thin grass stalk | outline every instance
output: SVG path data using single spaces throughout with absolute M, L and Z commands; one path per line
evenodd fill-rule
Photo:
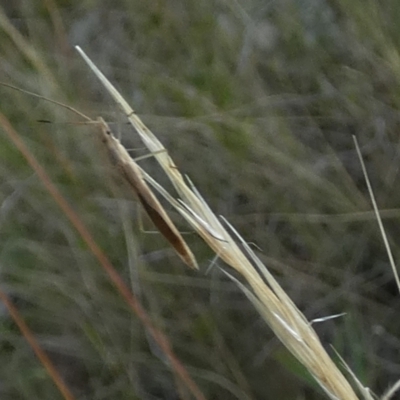
M 27 325 L 17 309 L 12 303 L 6 294 L 0 289 L 0 299 L 6 307 L 10 315 L 18 327 L 24 337 L 38 358 L 41 363 L 64 398 L 66 400 L 76 400 L 48 356 L 38 343 L 34 335 Z
M 10 139 L 25 158 L 42 182 L 57 204 L 81 236 L 92 253 L 97 259 L 107 273 L 117 289 L 131 309 L 138 317 L 144 325 L 166 356 L 174 372 L 182 381 L 197 400 L 205 400 L 204 396 L 183 365 L 175 355 L 166 336 L 153 325 L 149 317 L 135 296 L 129 289 L 109 260 L 105 254 L 97 244 L 92 236 L 82 221 L 58 190 L 44 169 L 29 150 L 19 135 L 14 129 L 6 117 L 0 111 L 0 124 Z
M 400 292 L 400 281 L 393 255 L 386 233 L 379 210 L 368 174 L 362 155 L 356 136 L 353 135 L 353 139 L 361 166 L 368 190 L 373 207 L 376 219 L 378 223 L 381 234 L 385 247 L 392 270 L 394 275 L 398 291 Z
M 7 36 L 13 41 L 15 45 L 21 52 L 25 57 L 38 71 L 39 75 L 45 77 L 46 83 L 50 85 L 52 89 L 56 88 L 58 85 L 51 71 L 48 67 L 44 62 L 42 58 L 36 51 L 34 48 L 15 27 L 11 22 L 7 16 L 3 8 L 0 5 L 0 27 Z
M 262 263 L 237 232 L 230 227 L 242 243 L 248 255 L 242 251 L 193 185 L 188 186 L 183 176 L 179 171 L 165 148 L 152 132 L 148 129 L 121 95 L 81 49 L 77 47 L 78 51 L 117 103 L 139 135 L 145 145 L 152 152 L 176 189 L 182 200 L 177 201 L 150 177 L 144 173 L 145 178 L 175 207 L 194 229 L 221 259 L 239 273 L 252 288 L 250 297 L 262 316 L 282 342 L 307 369 L 312 375 L 329 398 L 336 400 L 356 400 L 357 396 L 349 383 L 326 352 L 313 328 Z

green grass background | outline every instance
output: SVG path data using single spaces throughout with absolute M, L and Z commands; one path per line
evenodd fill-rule
M 117 87 L 170 152 L 180 169 L 188 174 L 216 213 L 224 215 L 246 239 L 262 249 L 261 257 L 309 320 L 346 311 L 347 316 L 314 326 L 328 349 L 331 343 L 365 385 L 380 393 L 400 376 L 399 301 L 392 274 L 367 193 L 351 135 L 358 136 L 396 261 L 399 257 L 399 205 L 400 3 L 396 0 L 287 0 L 279 1 L 241 0 L 97 1 L 21 0 L 4 4 L 0 14 L 0 80 L 71 105 L 92 117 L 104 116 L 134 155 L 146 152 L 113 103 L 72 47 L 79 44 Z M 64 109 L 3 87 L 0 88 L 0 111 L 8 117 L 148 311 L 156 325 L 169 336 L 175 351 L 208 399 L 324 399 L 324 395 L 278 341 L 239 289 L 216 267 L 205 273 L 214 256 L 194 234 L 186 237 L 201 266 L 199 273 L 188 271 L 161 236 L 141 232 L 135 199 L 114 181 L 107 168 L 93 128 L 72 123 L 79 119 Z M 78 399 L 178 399 L 174 378 L 160 350 L 122 300 L 90 252 L 29 167 L 1 130 L 0 134 L 0 276 L 2 288 L 9 294 Z M 60 399 L 59 393 L 6 312 L 0 306 L 0 399 Z M 142 164 L 159 182 L 169 186 L 151 158 Z M 171 209 L 171 214 L 182 231 L 189 229 Z M 144 228 L 152 230 L 151 223 L 144 218 Z

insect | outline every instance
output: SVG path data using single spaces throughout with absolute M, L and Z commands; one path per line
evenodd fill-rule
M 144 179 L 142 171 L 138 164 L 133 160 L 125 148 L 114 135 L 106 122 L 100 117 L 95 121 L 85 115 L 79 111 L 67 105 L 45 97 L 16 87 L 5 83 L 0 83 L 2 85 L 44 100 L 65 108 L 73 112 L 83 118 L 89 123 L 98 128 L 102 143 L 109 157 L 112 164 L 129 185 L 142 205 L 149 217 L 160 232 L 167 240 L 175 250 L 184 263 L 193 269 L 198 269 L 196 259 L 180 233 L 153 192 Z
M 193 254 L 170 218 L 144 179 L 141 169 L 131 157 L 125 148 L 113 134 L 105 121 L 100 116 L 97 121 L 101 132 L 101 140 L 105 147 L 113 165 L 124 178 L 133 190 L 149 217 L 160 232 L 169 242 L 183 261 L 190 267 L 194 269 L 198 269 L 197 263 Z

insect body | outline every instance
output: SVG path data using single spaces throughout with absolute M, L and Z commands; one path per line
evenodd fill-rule
M 144 179 L 140 168 L 131 157 L 119 140 L 115 137 L 106 122 L 99 116 L 98 121 L 101 131 L 101 139 L 107 150 L 110 159 L 112 163 L 134 191 L 143 207 L 152 221 L 160 232 L 169 242 L 184 262 L 190 267 L 194 269 L 198 269 L 197 263 L 193 254 L 170 218 Z
M 8 84 L 0 82 L 0 85 L 5 86 L 68 109 L 87 121 L 83 123 L 90 123 L 100 128 L 101 140 L 107 151 L 112 164 L 117 168 L 119 172 L 129 184 L 136 194 L 139 200 L 152 221 L 161 233 L 173 247 L 183 261 L 190 267 L 194 269 L 198 269 L 197 263 L 193 254 L 170 218 L 144 179 L 141 168 L 137 165 L 123 146 L 115 137 L 104 119 L 100 117 L 95 121 L 77 110 L 69 106 L 59 102 Z

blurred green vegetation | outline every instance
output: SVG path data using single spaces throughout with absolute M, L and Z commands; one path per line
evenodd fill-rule
M 0 12 L 0 80 L 68 104 L 93 117 L 103 115 L 135 155 L 143 147 L 72 46 L 79 44 L 125 96 L 132 106 L 166 146 L 182 171 L 187 173 L 217 214 L 223 214 L 249 242 L 253 242 L 264 251 L 260 256 L 309 319 L 345 312 L 347 316 L 315 326 L 326 348 L 332 343 L 364 384 L 379 393 L 400 377 L 398 295 L 350 135 L 358 136 L 396 261 L 400 250 L 397 240 L 400 196 L 398 188 L 400 151 L 399 143 L 400 113 L 400 6 L 398 1 L 346 0 L 222 1 L 87 1 L 75 2 L 48 0 L 40 2 L 21 0 L 4 4 Z M 208 399 L 321 399 L 326 398 L 272 334 L 240 290 L 216 268 L 205 274 L 213 256 L 199 238 L 188 234 L 187 239 L 201 266 L 200 274 L 187 270 L 162 237 L 141 232 L 135 201 L 109 174 L 92 128 L 75 124 L 79 118 L 62 108 L 1 86 L 0 110 L 8 118 L 145 306 L 157 326 L 169 336 L 175 351 Z M 5 134 L 0 130 L 0 236 L 1 240 L 0 271 L 2 289 L 9 294 L 78 399 L 178 399 L 174 378 L 164 356 L 117 293 L 80 238 Z M 5 310 L 0 307 L 0 399 L 59 399 L 60 395 Z M 160 183 L 169 185 L 150 158 L 142 163 Z M 182 230 L 188 230 L 175 213 L 170 212 Z M 145 218 L 145 229 L 153 229 Z

